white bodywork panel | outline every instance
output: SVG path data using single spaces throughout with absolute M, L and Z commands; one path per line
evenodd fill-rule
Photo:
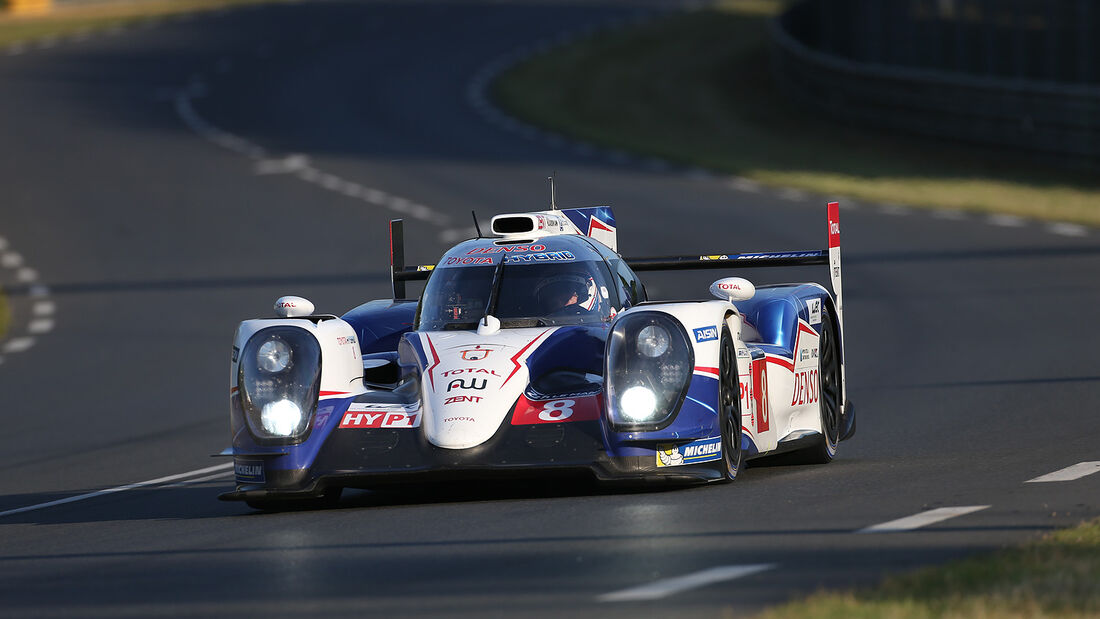
M 346 322 L 337 318 L 324 319 L 317 323 L 304 319 L 282 318 L 278 319 L 254 319 L 241 322 L 234 338 L 234 358 L 243 350 L 248 340 L 256 333 L 265 328 L 284 325 L 300 328 L 312 334 L 320 344 L 322 359 L 322 370 L 320 386 L 321 397 L 338 395 L 342 397 L 365 392 L 363 384 L 363 366 L 359 343 L 354 329 Z M 234 359 L 231 368 L 230 386 L 234 389 L 238 388 L 237 377 L 238 360 Z
M 494 435 L 507 416 L 512 405 L 523 392 L 528 383 L 529 375 L 526 360 L 558 327 L 506 329 L 489 336 L 467 331 L 426 332 L 418 334 L 429 363 L 421 377 L 422 408 L 424 433 L 429 442 L 439 447 L 451 449 L 463 449 L 482 444 Z

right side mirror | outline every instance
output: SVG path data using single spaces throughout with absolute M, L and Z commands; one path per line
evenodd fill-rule
M 751 299 L 755 294 L 755 287 L 749 280 L 739 277 L 730 277 L 715 281 L 710 287 L 710 292 L 714 297 L 732 302 Z

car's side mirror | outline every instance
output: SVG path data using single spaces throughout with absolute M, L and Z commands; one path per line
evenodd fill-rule
M 751 299 L 755 294 L 755 287 L 749 280 L 739 277 L 730 277 L 715 281 L 710 287 L 710 293 L 717 298 L 731 302 Z

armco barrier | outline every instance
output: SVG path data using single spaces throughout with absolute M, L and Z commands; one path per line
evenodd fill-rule
M 772 70 L 778 84 L 791 97 L 843 119 L 941 137 L 1034 150 L 1073 157 L 1088 164 L 1100 164 L 1100 86 L 975 76 L 959 73 L 859 62 L 813 49 L 790 34 L 784 19 L 810 2 L 795 5 L 770 23 L 772 47 Z

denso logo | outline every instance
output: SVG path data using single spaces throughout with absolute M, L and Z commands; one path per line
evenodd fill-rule
M 467 255 L 482 254 L 490 254 L 533 251 L 534 252 L 541 252 L 546 250 L 545 245 L 540 244 L 528 245 L 507 245 L 495 247 L 475 248 L 467 252 Z
M 697 342 L 699 343 L 718 339 L 718 334 L 717 327 L 713 326 L 706 326 L 708 327 L 696 328 L 694 330 L 694 335 Z

